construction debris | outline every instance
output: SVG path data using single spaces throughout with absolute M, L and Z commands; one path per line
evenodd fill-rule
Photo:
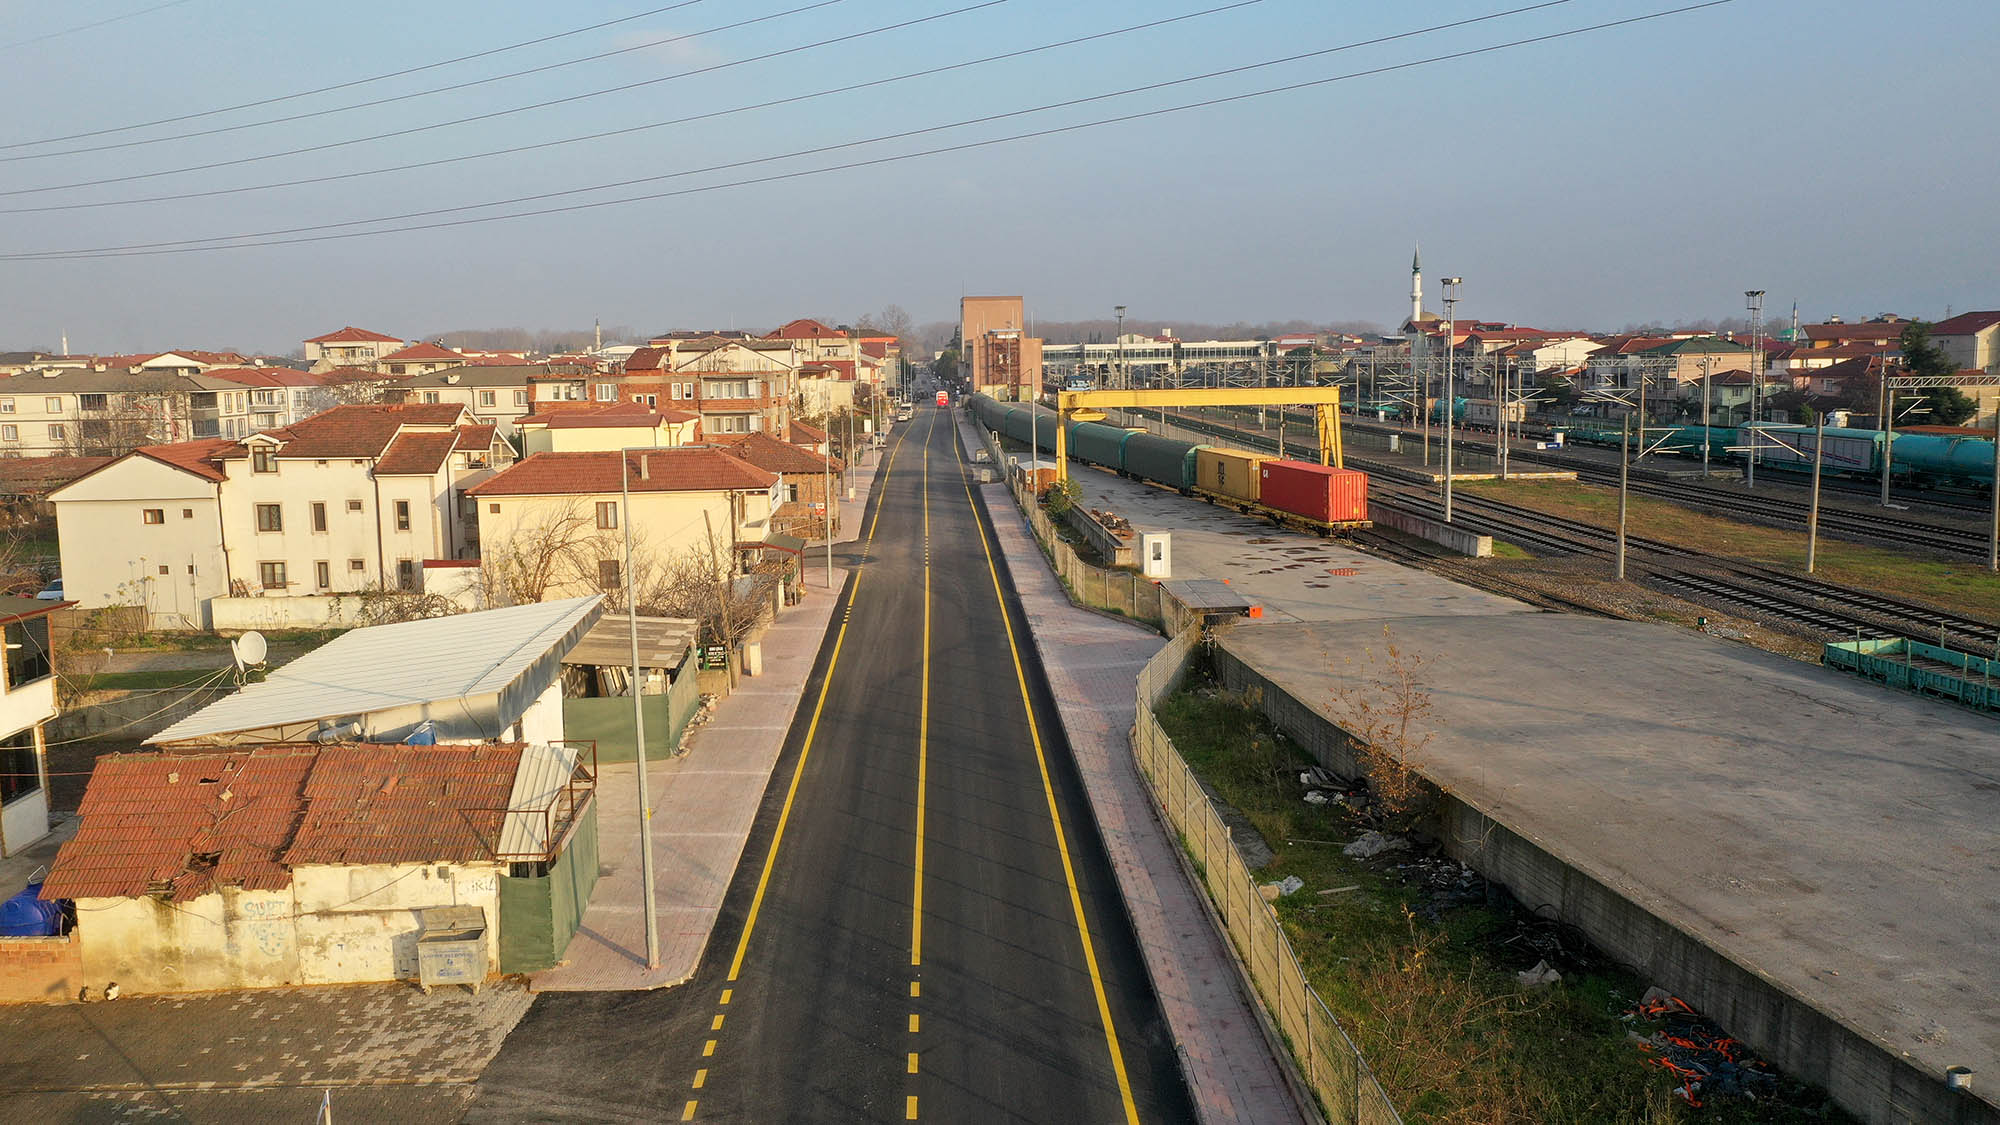
M 1304 882 L 1300 877 L 1293 875 L 1278 881 L 1261 885 L 1260 892 L 1265 901 L 1275 901 L 1279 898 L 1291 895 L 1303 888 Z
M 1648 989 L 1639 1002 L 1622 1017 L 1627 1023 L 1634 1023 L 1651 1034 L 1632 1033 L 1631 1038 L 1659 1064 L 1682 1081 L 1676 1092 L 1693 1107 L 1701 1107 L 1703 1097 L 1739 1097 L 1754 1101 L 1778 1096 L 1778 1078 L 1772 1066 L 1672 994 L 1657 986 Z
M 1540 961 L 1531 969 L 1516 973 L 1517 981 L 1524 987 L 1533 988 L 1562 983 L 1562 974 L 1544 961 Z
M 1409 847 L 1409 841 L 1400 837 L 1391 837 L 1374 830 L 1370 830 L 1343 848 L 1343 854 L 1351 858 L 1368 859 L 1387 851 L 1405 849 Z

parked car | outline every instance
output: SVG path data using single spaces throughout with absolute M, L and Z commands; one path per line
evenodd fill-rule
M 36 594 L 35 598 L 39 600 L 54 600 L 59 601 L 64 599 L 63 588 L 63 580 L 59 577 L 51 582 L 48 586 Z

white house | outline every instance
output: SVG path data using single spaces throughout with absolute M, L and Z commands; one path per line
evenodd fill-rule
M 402 339 L 347 325 L 338 331 L 303 340 L 303 355 L 313 371 L 323 371 L 336 367 L 372 367 L 383 357 L 405 347 Z
M 4 635 L 5 659 L 0 671 L 0 857 L 11 855 L 47 834 L 50 827 L 44 727 L 58 715 L 53 649 L 48 615 L 70 604 L 0 596 L 0 635 Z
M 84 606 L 144 605 L 153 628 L 213 628 L 217 598 L 325 596 L 385 588 L 417 589 L 425 559 L 464 558 L 477 553 L 477 524 L 461 494 L 512 459 L 512 449 L 488 426 L 474 425 L 459 406 L 360 405 L 337 407 L 292 426 L 257 433 L 241 441 L 210 440 L 142 448 L 53 491 L 66 592 Z M 269 607 L 271 613 L 324 615 L 328 609 Z

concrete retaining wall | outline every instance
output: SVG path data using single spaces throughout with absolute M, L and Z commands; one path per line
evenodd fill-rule
M 1492 537 L 1474 533 L 1389 506 L 1377 500 L 1371 500 L 1369 516 L 1377 526 L 1388 527 L 1403 533 L 1447 547 L 1462 554 L 1474 557 L 1490 557 L 1493 552 Z
M 49 742 L 63 742 L 92 737 L 144 740 L 235 689 L 233 678 L 225 676 L 213 687 L 196 689 L 177 688 L 158 691 L 87 693 L 80 702 L 71 704 L 46 726 L 46 734 Z
M 1947 1089 L 1941 1076 L 1916 1069 L 1889 1046 L 1819 1010 L 1749 966 L 1737 964 L 1692 935 L 1604 885 L 1576 863 L 1559 858 L 1481 810 L 1448 793 L 1441 803 L 1439 833 L 1445 852 L 1507 888 L 1529 908 L 1553 908 L 1554 916 L 1584 932 L 1600 949 L 1633 968 L 1650 983 L 1666 987 L 1792 1075 L 1825 1087 L 1841 1105 L 1870 1123 L 2000 1125 L 2000 1108 L 1983 1096 L 1964 1095 Z M 1330 770 L 1349 778 L 1361 773 L 1346 734 L 1325 717 L 1240 661 L 1228 650 L 1226 640 L 1212 649 L 1216 675 L 1231 691 L 1257 687 L 1262 710 L 1275 725 Z

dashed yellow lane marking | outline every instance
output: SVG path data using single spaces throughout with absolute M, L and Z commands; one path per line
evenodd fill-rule
M 914 998 L 920 996 L 920 983 L 914 980 L 910 982 L 910 996 Z
M 733 995 L 733 989 L 724 988 L 720 997 L 720 1004 L 725 1006 L 731 1003 Z
M 919 1054 L 916 1052 L 909 1052 L 907 1056 L 907 1073 L 916 1075 L 919 1071 Z
M 924 547 L 922 653 L 920 687 L 920 711 L 916 792 L 915 832 L 910 965 L 919 967 L 922 961 L 923 912 L 928 753 L 928 706 L 930 691 L 931 585 L 929 492 L 928 479 L 930 440 L 937 424 L 934 413 L 927 434 L 921 491 L 922 503 Z
M 916 1012 L 908 1015 L 908 1031 L 913 1034 L 919 1032 L 919 1016 Z
M 705 1068 L 696 1071 L 692 1086 L 693 1089 L 702 1089 L 705 1083 L 708 1072 Z
M 1018 645 L 984 524 L 980 521 L 960 443 L 954 440 L 966 500 L 972 512 L 1002 620 L 1040 775 L 1047 808 L 1053 826 L 1073 914 L 1111 1062 L 1127 1123 L 1137 1125 L 1139 1118 L 1090 933 L 1037 722 Z
M 686 1104 L 682 1113 L 680 1120 L 685 1121 L 693 1120 L 699 1103 L 695 1100 L 689 1100 Z
M 712 1057 L 718 1042 L 714 1039 L 710 1039 L 705 1042 L 702 1052 L 702 1057 Z
M 918 1098 L 914 1095 L 910 1095 L 906 1097 L 905 1120 L 911 1120 L 913 1121 L 918 1119 Z
M 721 1014 L 716 1014 L 713 1018 L 711 1025 L 711 1031 L 719 1031 L 723 1026 L 725 1017 Z

